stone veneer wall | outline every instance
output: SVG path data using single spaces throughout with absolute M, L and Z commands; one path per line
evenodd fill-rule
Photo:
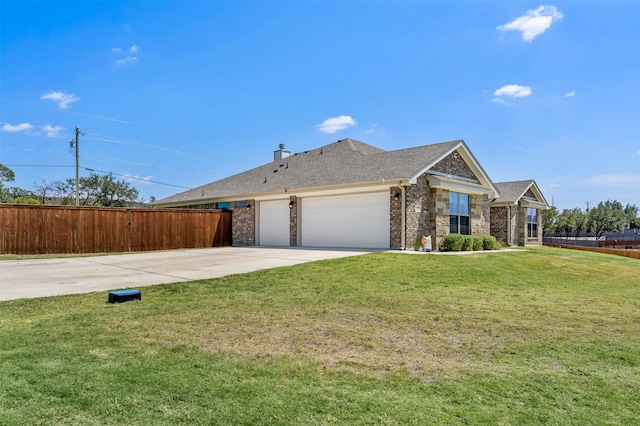
M 402 191 L 400 187 L 391 187 L 389 197 L 390 195 L 390 249 L 402 249 L 402 196 L 401 196 Z M 410 242 L 406 242 L 407 246 L 411 246 Z M 400 196 L 396 198 L 395 194 L 399 193 Z
M 290 236 L 289 241 L 291 247 L 297 247 L 298 243 L 298 237 L 297 239 L 298 231 L 298 205 L 296 196 L 290 196 L 290 203 Z
M 537 238 L 527 238 L 527 208 L 518 206 L 518 233 L 519 239 L 517 244 L 523 246 L 535 246 L 543 244 L 543 237 L 542 218 L 543 212 L 541 209 L 537 209 L 537 226 L 538 230 L 537 234 Z
M 491 207 L 490 212 L 491 225 L 490 226 L 490 235 L 494 236 L 497 240 L 501 241 L 506 244 L 510 244 L 507 240 L 508 235 L 507 231 L 508 227 L 507 220 L 507 214 L 508 208 L 503 206 L 499 207 Z
M 492 235 L 503 244 L 508 245 L 517 245 L 520 240 L 519 227 L 517 217 L 519 208 L 516 206 L 512 206 L 511 209 L 505 206 L 499 207 L 490 207 L 490 235 Z M 506 218 L 509 211 L 511 212 L 509 220 Z M 525 224 L 525 233 L 526 231 L 526 222 Z
M 471 230 L 471 235 L 479 236 L 482 235 L 488 235 L 490 232 L 490 203 L 487 195 L 469 195 Z
M 431 198 L 430 189 L 426 175 L 422 175 L 417 178 L 417 183 L 406 188 L 405 221 L 406 231 L 405 236 L 406 240 L 405 243 L 407 249 L 412 250 L 416 239 L 420 239 L 431 234 L 433 241 L 432 228 L 430 225 L 430 200 Z
M 450 191 L 438 188 L 430 188 L 429 215 L 429 226 L 432 231 L 431 235 L 432 239 L 432 246 L 434 250 L 437 250 L 442 240 L 449 232 L 450 227 L 449 214 L 449 192 Z
M 509 245 L 518 245 L 519 239 L 519 234 L 517 231 L 517 225 L 518 207 L 514 206 L 510 207 L 511 216 L 509 222 L 511 227 L 510 231 L 511 241 L 506 243 Z
M 405 245 L 406 249 L 412 249 L 416 238 L 420 239 L 430 235 L 432 248 L 436 250 L 441 241 L 449 232 L 449 191 L 441 188 L 430 188 L 426 175 L 421 175 L 417 183 L 407 188 L 406 195 L 406 238 Z M 471 235 L 489 235 L 491 231 L 491 207 L 488 195 L 469 195 L 471 230 Z M 391 217 L 391 234 L 392 248 L 400 231 L 395 232 L 396 224 L 401 221 L 400 214 L 395 207 L 395 202 L 392 198 Z M 463 167 L 458 167 L 456 173 L 460 172 Z M 457 160 L 452 158 L 452 162 Z
M 432 171 L 468 178 L 478 180 L 477 178 L 458 152 L 454 151 L 431 168 Z
M 523 247 L 526 244 L 527 238 L 527 233 L 526 212 L 526 208 L 519 205 L 517 208 L 517 225 L 516 233 L 518 240 L 514 243 Z
M 538 212 L 538 241 L 537 245 L 538 245 L 542 246 L 543 244 L 544 231 L 543 227 L 544 219 L 544 215 L 546 214 L 546 210 L 539 209 Z
M 256 208 L 254 200 L 245 200 L 246 204 L 251 207 L 247 210 L 247 206 L 237 206 L 236 202 L 231 203 L 233 212 L 232 217 L 232 246 L 251 246 L 255 245 L 255 216 Z

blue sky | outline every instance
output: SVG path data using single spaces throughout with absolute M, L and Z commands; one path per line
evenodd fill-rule
M 75 157 L 68 144 L 79 126 L 81 176 L 92 170 L 114 173 L 119 179 L 129 179 L 145 199 L 165 197 L 273 161 L 273 151 L 282 143 L 295 153 L 350 137 L 390 151 L 463 138 L 494 182 L 535 178 L 549 202 L 561 208 L 585 207 L 609 199 L 640 205 L 640 1 L 538 2 L 520 1 L 302 2 L 12 2 L 1 0 L 0 162 L 14 169 L 16 180 L 11 184 L 32 190 L 35 184 L 75 177 Z

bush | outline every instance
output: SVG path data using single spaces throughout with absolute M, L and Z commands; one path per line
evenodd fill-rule
M 421 238 L 417 237 L 414 239 L 413 248 L 414 246 L 414 251 L 419 251 L 422 245 L 421 242 Z
M 478 251 L 483 250 L 483 243 L 484 237 L 482 236 L 474 236 L 473 239 L 473 249 L 474 251 Z
M 483 238 L 483 242 L 482 246 L 484 250 L 492 250 L 497 249 L 496 246 L 498 243 L 495 237 L 490 235 L 486 235 L 481 238 Z
M 474 242 L 473 236 L 469 235 L 465 235 L 464 234 L 463 239 L 462 251 L 472 251 L 473 249 L 473 240 Z
M 442 251 L 461 251 L 464 241 L 464 236 L 459 234 L 449 234 L 444 237 L 441 243 L 439 249 Z
M 469 251 L 492 250 L 498 250 L 502 248 L 501 244 L 497 241 L 495 237 L 489 235 L 479 236 L 475 236 L 455 234 L 448 234 L 443 239 L 439 246 L 439 251 Z

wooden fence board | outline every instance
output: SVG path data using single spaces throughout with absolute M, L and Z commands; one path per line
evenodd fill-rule
M 545 243 L 546 246 L 556 247 L 577 250 L 596 252 L 621 256 L 636 259 L 640 259 L 640 250 L 635 249 L 616 249 L 597 247 L 588 247 L 567 245 L 547 244 Z
M 10 254 L 103 253 L 213 247 L 231 245 L 231 212 L 223 211 L 179 209 L 139 209 L 28 205 L 16 205 L 0 204 L 0 224 L 2 232 L 0 239 L 0 254 Z

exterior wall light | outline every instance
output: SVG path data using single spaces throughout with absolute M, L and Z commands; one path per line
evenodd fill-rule
M 251 205 L 249 204 L 247 204 L 246 209 L 248 212 L 251 208 Z
M 294 205 L 295 204 L 293 200 L 291 200 L 289 204 L 289 208 L 292 209 Z

